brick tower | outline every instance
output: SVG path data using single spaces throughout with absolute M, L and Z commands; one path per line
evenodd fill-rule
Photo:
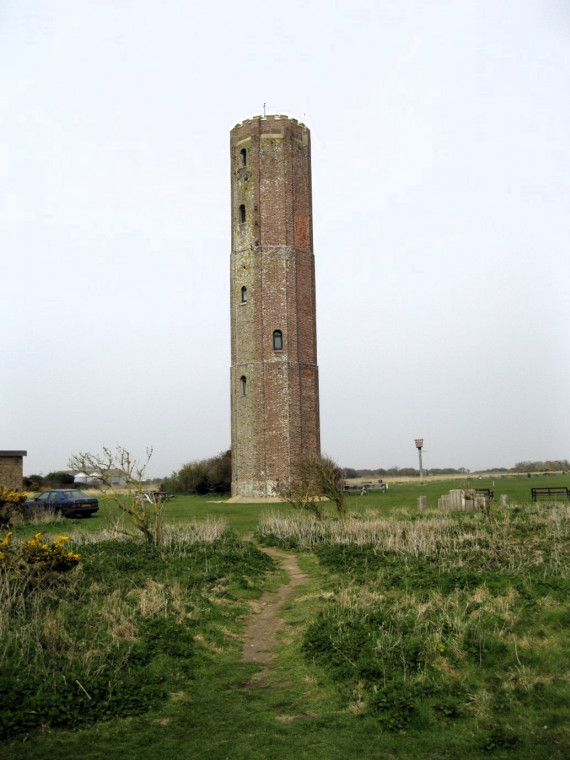
M 231 210 L 232 232 L 231 275 L 231 394 L 233 497 L 274 497 L 279 483 L 287 483 L 304 457 L 320 453 L 320 437 L 316 326 L 315 279 L 312 230 L 310 131 L 303 125 L 285 116 L 258 116 L 235 126 L 230 135 L 231 157 Z

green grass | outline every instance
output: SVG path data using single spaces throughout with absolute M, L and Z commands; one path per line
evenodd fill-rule
M 402 513 L 403 509 L 408 515 L 419 514 L 417 507 L 418 496 L 426 495 L 428 509 L 437 509 L 438 498 L 453 489 L 462 487 L 489 488 L 494 490 L 496 504 L 500 502 L 500 494 L 507 494 L 510 504 L 526 504 L 531 502 L 531 487 L 565 485 L 570 486 L 570 475 L 555 474 L 528 477 L 520 475 L 463 479 L 429 480 L 423 487 L 416 481 L 393 482 L 386 493 L 374 492 L 362 496 L 358 493 L 347 493 L 347 509 L 350 514 L 363 516 L 370 511 L 386 516 Z M 201 496 L 182 496 L 178 495 L 164 504 L 164 523 L 176 525 L 184 524 L 191 520 L 203 520 L 213 518 L 224 518 L 231 529 L 241 536 L 252 533 L 256 529 L 260 516 L 275 509 L 289 510 L 288 505 L 246 504 L 229 504 L 226 497 L 213 495 Z M 64 532 L 72 537 L 97 532 L 112 526 L 114 520 L 122 516 L 112 503 L 101 497 L 99 512 L 91 518 L 77 520 L 63 519 L 44 527 L 53 536 L 55 530 Z M 39 530 L 43 530 L 44 526 L 23 524 L 16 526 L 17 535 L 28 538 Z M 327 505 L 326 513 L 334 517 L 335 511 L 333 505 Z M 549 501 L 541 501 L 545 506 Z
M 80 567 L 66 574 L 36 571 L 30 584 L 21 564 L 12 565 L 0 574 L 2 613 L 0 617 L 0 691 L 2 698 L 0 738 L 21 735 L 45 725 L 76 729 L 84 723 L 142 714 L 162 704 L 170 693 L 186 689 L 204 663 L 237 639 L 241 629 L 239 619 L 249 611 L 245 600 L 259 594 L 261 583 L 274 562 L 251 544 L 239 541 L 233 534 L 216 530 L 209 538 L 182 536 L 159 548 L 131 541 L 101 540 L 73 547 L 81 553 Z
M 287 521 L 300 517 L 285 505 L 215 504 L 209 498 L 177 497 L 165 504 L 165 521 L 180 538 L 161 551 L 130 542 L 101 541 L 98 534 L 115 516 L 106 502 L 95 518 L 36 526 L 16 525 L 15 537 L 28 537 L 41 529 L 46 535 L 71 535 L 70 547 L 84 555 L 79 570 L 17 608 L 2 606 L 0 649 L 17 684 L 3 682 L 0 700 L 4 714 L 10 703 L 7 688 L 20 689 L 15 714 L 31 712 L 29 699 L 46 712 L 0 746 L 3 760 L 147 759 L 261 760 L 327 757 L 332 759 L 505 758 L 560 760 L 570 756 L 568 664 L 570 660 L 568 600 L 568 513 L 565 505 L 529 504 L 531 485 L 567 483 L 560 475 L 543 478 L 508 478 L 476 482 L 475 487 L 494 487 L 495 495 L 508 492 L 512 507 L 497 511 L 495 524 L 479 512 L 443 515 L 434 512 L 437 497 L 462 484 L 458 480 L 393 485 L 387 494 L 350 495 L 351 533 L 337 529 L 337 521 L 325 520 L 325 535 L 298 557 L 311 582 L 297 589 L 283 612 L 287 623 L 280 636 L 277 657 L 259 684 L 251 681 L 259 667 L 241 661 L 241 636 L 249 602 L 280 578 L 272 563 L 251 544 L 242 545 L 230 532 L 206 541 L 189 540 L 186 528 L 197 521 L 207 527 L 209 518 L 223 518 L 241 537 L 256 530 L 263 515 L 279 511 Z M 71 695 L 65 724 L 50 706 L 49 685 Z M 111 701 L 101 684 L 116 680 L 123 677 L 124 704 Z M 417 510 L 417 495 L 428 495 L 427 512 Z M 26 624 L 16 636 L 15 621 L 19 614 Z M 256 539 L 275 543 L 262 531 Z M 75 682 L 92 692 L 90 701 Z M 108 709 L 99 714 L 94 698 Z
M 570 743 L 567 720 L 570 704 L 567 664 L 570 660 L 568 549 L 568 506 L 531 505 L 498 512 L 494 523 L 479 512 L 456 515 L 416 515 L 410 520 L 389 518 L 357 521 L 343 529 L 307 522 L 300 526 L 288 517 L 265 520 L 260 529 L 260 540 L 286 547 L 294 545 L 312 548 L 323 574 L 320 585 L 323 602 L 301 628 L 299 646 L 314 673 L 335 682 L 341 709 L 376 721 L 376 731 L 384 742 L 387 735 L 407 736 L 396 757 L 445 756 L 475 758 L 491 754 L 495 757 L 563 758 L 569 755 Z
M 347 493 L 347 509 L 350 514 L 363 516 L 370 511 L 387 516 L 401 514 L 403 509 L 408 515 L 419 514 L 417 507 L 418 496 L 426 495 L 428 509 L 436 509 L 439 497 L 453 489 L 465 487 L 494 489 L 496 503 L 500 503 L 500 494 L 507 494 L 510 504 L 525 504 L 531 502 L 531 487 L 545 486 L 570 485 L 570 475 L 555 474 L 551 475 L 533 475 L 530 479 L 522 475 L 509 475 L 492 477 L 439 480 L 430 480 L 423 486 L 416 481 L 391 482 L 388 492 L 373 492 L 363 496 L 357 493 Z M 208 495 L 204 496 L 187 496 L 179 495 L 165 503 L 163 515 L 165 524 L 180 525 L 192 520 L 223 518 L 237 535 L 242 536 L 255 532 L 260 516 L 275 509 L 286 510 L 292 509 L 285 505 L 249 504 L 229 504 L 227 496 Z M 45 527 L 50 535 L 54 535 L 54 528 L 72 537 L 97 532 L 112 526 L 114 520 L 121 517 L 119 510 L 111 502 L 100 497 L 100 511 L 90 518 L 74 520 L 62 519 Z M 22 524 L 15 529 L 19 536 L 29 537 L 45 526 Z M 326 512 L 330 517 L 335 515 L 334 506 L 327 505 Z M 549 501 L 541 501 L 546 505 Z
M 230 528 L 240 535 L 254 532 L 260 515 L 269 507 L 263 504 L 227 504 L 228 497 L 204 496 L 176 496 L 163 505 L 163 520 L 166 525 L 185 525 L 194 520 L 200 521 L 223 518 Z M 105 529 L 111 529 L 116 519 L 128 526 L 128 520 L 119 510 L 112 500 L 99 496 L 99 511 L 89 518 L 69 519 L 60 517 L 47 523 L 19 523 L 13 529 L 18 536 L 27 538 L 41 530 L 51 535 L 61 531 L 73 538 L 98 533 Z
M 428 508 L 437 508 L 438 498 L 453 489 L 468 488 L 487 488 L 493 490 L 495 502 L 500 503 L 500 494 L 506 494 L 510 504 L 520 504 L 531 503 L 531 488 L 543 486 L 570 486 L 570 475 L 555 474 L 553 475 L 533 475 L 530 479 L 525 475 L 505 475 L 490 477 L 466 476 L 465 478 L 444 480 L 429 480 L 422 486 L 416 481 L 396 482 L 390 485 L 388 491 L 381 493 L 370 493 L 364 496 L 357 494 L 351 494 L 350 507 L 354 508 L 355 501 L 358 501 L 360 511 L 367 508 L 375 509 L 380 508 L 385 509 L 389 514 L 392 509 L 405 507 L 416 510 L 418 496 L 426 495 Z

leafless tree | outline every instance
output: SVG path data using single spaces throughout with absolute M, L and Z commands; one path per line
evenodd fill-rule
M 344 472 L 331 458 L 324 455 L 309 458 L 303 461 L 298 469 L 296 474 L 289 483 L 280 485 L 278 489 L 279 495 L 286 499 L 294 508 L 311 512 L 320 520 L 323 516 L 323 506 L 325 498 L 331 501 L 336 505 L 338 515 L 343 521 L 346 517 L 345 502 L 345 483 Z
M 115 449 L 104 447 L 100 453 L 79 453 L 70 458 L 68 465 L 74 471 L 96 477 L 102 484 L 102 489 L 106 497 L 116 505 L 122 513 L 128 516 L 135 530 L 134 532 L 118 525 L 115 526 L 117 531 L 132 537 L 143 537 L 148 544 L 160 544 L 163 538 L 162 521 L 162 510 L 163 502 L 144 488 L 144 474 L 152 455 L 152 448 L 146 449 L 146 456 L 142 464 L 132 456 L 128 450 L 118 444 Z
M 313 460 L 313 467 L 315 471 L 318 487 L 321 495 L 326 497 L 335 503 L 338 515 L 341 520 L 346 520 L 345 497 L 345 487 L 346 483 L 344 473 L 342 469 L 333 459 L 326 455 L 322 455 Z

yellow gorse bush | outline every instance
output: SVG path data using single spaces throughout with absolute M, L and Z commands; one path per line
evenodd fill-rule
M 81 558 L 79 554 L 74 553 L 70 551 L 65 551 L 63 544 L 70 539 L 65 536 L 60 536 L 51 544 L 41 539 L 42 533 L 37 533 L 34 538 L 20 543 L 20 550 L 22 558 L 28 565 L 41 566 L 54 570 L 63 571 L 68 570 L 77 565 Z
M 21 541 L 17 548 L 12 543 L 12 535 L 10 531 L 0 543 L 0 566 L 9 567 L 9 566 L 38 571 L 47 570 L 62 572 L 69 570 L 78 564 L 81 558 L 79 554 L 66 550 L 64 544 L 70 539 L 66 536 L 60 536 L 52 543 L 47 540 L 42 540 L 42 533 L 37 533 L 33 538 L 26 541 Z
M 8 532 L 4 538 L 0 542 L 0 563 L 5 562 L 10 555 L 12 550 L 11 539 L 12 541 L 12 532 Z
M 0 485 L 0 526 L 5 527 L 10 527 L 12 523 L 14 513 L 20 510 L 27 498 L 25 493 L 20 492 L 10 489 L 4 485 Z
M 6 486 L 0 485 L 0 502 L 7 502 L 12 504 L 16 506 L 21 504 L 25 502 L 27 497 L 25 493 L 20 492 L 10 489 Z

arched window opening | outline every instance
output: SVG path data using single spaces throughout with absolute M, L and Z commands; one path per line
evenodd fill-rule
M 240 223 L 245 223 L 246 219 L 246 211 L 245 206 L 243 203 L 239 208 L 239 213 Z
M 275 330 L 273 333 L 273 350 L 283 350 L 283 338 L 281 330 Z
M 242 286 L 241 291 L 241 303 L 243 304 L 247 303 L 247 288 L 246 286 Z
M 240 163 L 243 168 L 247 165 L 247 150 L 243 147 L 240 151 Z
M 241 390 L 242 396 L 246 396 L 247 394 L 247 380 L 245 376 L 240 377 Z

